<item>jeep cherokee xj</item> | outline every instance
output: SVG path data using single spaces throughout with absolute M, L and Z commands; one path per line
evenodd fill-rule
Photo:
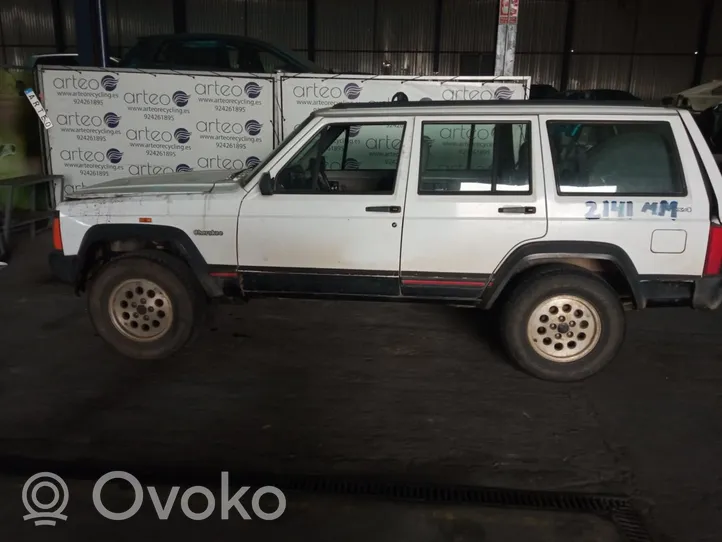
M 54 225 L 53 270 L 87 294 L 90 317 L 100 336 L 118 351 L 136 359 L 164 358 L 184 346 L 201 322 L 211 300 L 265 296 L 432 302 L 499 310 L 500 330 L 509 356 L 532 375 L 551 380 L 578 380 L 596 373 L 613 358 L 623 341 L 626 310 L 676 305 L 712 310 L 722 302 L 722 235 L 717 194 L 722 193 L 722 176 L 689 112 L 641 105 L 510 101 L 506 102 L 432 102 L 340 105 L 313 113 L 258 166 L 234 173 L 206 171 L 116 180 L 78 190 L 58 207 Z

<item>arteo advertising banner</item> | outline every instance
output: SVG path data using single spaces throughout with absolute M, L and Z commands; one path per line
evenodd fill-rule
M 239 170 L 257 163 L 273 149 L 274 91 L 273 77 L 227 76 L 181 72 L 161 72 L 48 69 L 41 72 L 41 98 L 54 127 L 48 130 L 48 151 L 51 173 L 65 175 L 65 190 L 67 195 L 78 187 L 88 186 L 115 178 L 209 169 Z
M 280 97 L 284 136 L 291 131 L 315 110 L 330 107 L 338 103 L 390 102 L 397 93 L 404 93 L 409 101 L 437 100 L 446 101 L 475 100 L 522 100 L 528 98 L 529 77 L 496 78 L 490 77 L 432 77 L 360 76 L 346 75 L 332 76 L 321 74 L 304 74 L 302 75 L 280 75 Z
M 528 97 L 529 77 L 415 77 L 303 74 L 254 75 L 132 70 L 68 69 L 48 68 L 42 70 L 40 96 L 52 124 L 47 133 L 46 157 L 51 173 L 65 175 L 65 196 L 76 189 L 123 177 L 212 169 L 238 170 L 258 164 L 276 144 L 314 111 L 342 102 L 390 102 L 398 92 L 411 101 L 440 100 L 444 101 L 524 99 Z M 403 134 L 403 126 L 360 126 L 350 132 L 350 142 L 339 142 L 333 146 L 327 167 L 331 169 L 370 168 L 392 168 Z

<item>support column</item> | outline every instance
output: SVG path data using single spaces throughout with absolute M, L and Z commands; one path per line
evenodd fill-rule
M 104 0 L 74 0 L 76 39 L 80 66 L 96 66 L 107 67 L 109 53 L 107 31 L 107 19 Z
M 499 0 L 498 16 L 498 24 L 495 67 L 495 76 L 511 76 L 514 72 L 514 61 L 516 46 L 517 26 L 520 0 Z
M 172 6 L 173 20 L 174 33 L 179 34 L 188 32 L 187 17 L 187 11 L 186 0 L 173 0 Z
M 442 0 L 436 0 L 435 11 L 435 22 L 434 36 L 433 55 L 433 70 L 434 74 L 438 74 L 440 67 L 441 32 L 442 28 L 442 15 L 443 11 L 442 6 Z
M 315 0 L 307 0 L 307 56 L 312 62 L 315 61 L 316 54 L 316 20 L 317 8 Z
M 705 61 L 707 56 L 707 47 L 714 7 L 714 0 L 705 0 L 703 6 L 698 35 L 698 40 L 692 84 L 693 87 L 701 84 Z
M 574 27 L 576 0 L 568 0 L 564 39 L 564 49 L 562 59 L 561 72 L 560 77 L 559 90 L 563 92 L 568 88 L 572 48 L 574 41 Z
M 54 32 L 55 42 L 57 52 L 62 53 L 66 53 L 66 44 L 64 22 L 64 16 L 60 0 L 51 0 L 52 15 Z

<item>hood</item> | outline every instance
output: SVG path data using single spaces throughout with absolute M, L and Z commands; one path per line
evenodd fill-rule
M 224 170 L 207 170 L 159 175 L 126 177 L 101 183 L 88 187 L 78 187 L 66 199 L 83 199 L 109 197 L 128 196 L 143 194 L 190 194 L 209 193 L 219 184 L 227 187 L 238 186 L 237 182 L 231 180 L 232 171 Z

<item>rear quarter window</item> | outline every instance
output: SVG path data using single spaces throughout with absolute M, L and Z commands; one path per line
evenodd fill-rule
M 671 125 L 667 122 L 600 122 L 548 121 L 547 129 L 550 142 L 558 194 L 563 195 L 586 194 L 590 195 L 603 194 L 673 196 L 683 196 L 687 194 L 680 158 Z

